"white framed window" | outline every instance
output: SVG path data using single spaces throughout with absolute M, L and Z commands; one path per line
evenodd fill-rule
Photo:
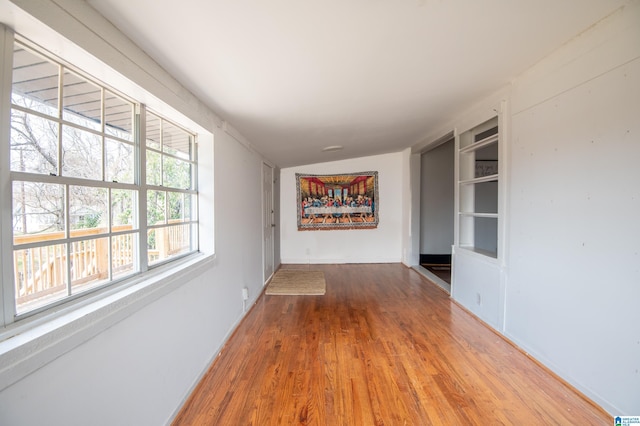
M 3 224 L 2 235 L 11 235 L 11 260 L 3 253 L 2 266 L 11 265 L 12 280 L 3 279 L 5 325 L 102 288 L 126 281 L 156 266 L 198 251 L 197 141 L 195 133 L 155 113 L 147 110 L 146 106 L 103 84 L 24 40 L 17 39 L 13 43 L 9 146 L 0 157 L 8 159 L 11 206 L 11 223 Z
M 153 265 L 192 251 L 198 246 L 198 204 L 195 139 L 194 135 L 153 113 L 147 111 L 145 119 L 145 167 L 147 220 L 147 252 L 149 264 Z

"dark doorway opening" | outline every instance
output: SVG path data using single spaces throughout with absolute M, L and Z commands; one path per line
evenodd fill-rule
M 420 178 L 420 265 L 433 275 L 448 285 L 451 285 L 451 261 L 452 247 L 454 243 L 455 195 L 455 180 L 454 176 L 455 164 L 455 142 L 452 133 L 433 145 L 421 155 Z
M 436 255 L 420 254 L 420 263 L 422 267 L 423 267 L 444 281 L 449 284 L 451 284 L 451 255 Z

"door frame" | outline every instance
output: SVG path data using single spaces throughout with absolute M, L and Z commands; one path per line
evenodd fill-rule
M 455 132 L 451 131 L 446 134 L 434 140 L 425 146 L 419 151 L 420 157 L 419 165 L 420 169 L 419 177 L 420 181 L 422 180 L 422 160 L 424 155 L 446 143 L 453 143 L 455 148 Z M 452 284 L 448 283 L 419 264 L 415 269 L 449 293 L 451 293 Z M 417 235 L 418 243 L 418 257 L 421 258 L 422 246 L 422 235 L 423 227 L 422 214 L 423 196 L 421 188 L 418 199 L 419 208 L 418 206 L 419 215 L 418 218 L 419 230 Z M 453 217 L 453 227 L 452 231 L 454 232 L 452 244 L 452 249 L 455 242 L 455 233 L 456 213 L 455 208 L 450 212 Z M 455 158 L 456 154 L 454 149 L 453 157 L 451 159 L 451 163 L 455 170 Z M 453 188 L 455 188 L 455 175 L 453 180 L 450 182 Z M 454 206 L 455 204 L 455 192 L 454 194 Z M 422 187 L 422 181 L 419 186 Z M 451 280 L 453 283 L 453 275 Z
M 264 162 L 262 162 L 262 225 L 263 259 L 263 286 L 270 279 L 274 272 L 275 262 L 275 225 L 274 202 L 274 167 Z

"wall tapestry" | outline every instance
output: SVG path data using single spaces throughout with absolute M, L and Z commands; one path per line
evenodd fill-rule
M 378 171 L 372 172 L 349 173 L 326 175 L 313 175 L 296 173 L 298 230 L 368 229 L 377 228 L 379 219 L 378 214 L 379 207 L 378 186 Z

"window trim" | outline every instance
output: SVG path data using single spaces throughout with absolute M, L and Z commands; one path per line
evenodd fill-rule
M 13 287 L 13 266 L 11 261 L 13 240 L 12 232 L 6 235 L 11 228 L 12 218 L 12 211 L 8 206 L 12 205 L 11 191 L 9 190 L 10 174 L 10 134 L 12 81 L 14 33 L 4 25 L 0 25 L 0 129 L 4 129 L 0 134 L 0 206 L 6 206 L 0 210 L 0 263 L 2 274 L 0 278 L 0 294 L 2 315 L 0 315 L 2 322 L 2 327 L 14 322 L 13 316 L 15 301 L 13 297 L 13 291 L 8 292 L 7 287 Z M 3 283 L 12 283 L 10 286 Z
M 62 299 L 33 310 L 16 314 L 13 262 L 13 232 L 8 233 L 10 238 L 2 238 L 0 249 L 0 263 L 2 267 L 0 298 L 2 313 L 0 327 L 0 361 L 3 357 L 5 342 L 12 341 L 16 334 L 34 329 L 57 319 L 61 315 L 83 309 L 88 305 L 112 298 L 122 292 L 123 297 L 131 292 L 127 289 L 156 285 L 154 278 L 157 274 L 184 274 L 185 264 L 200 263 L 214 257 L 213 252 L 205 254 L 200 251 L 200 227 L 199 200 L 191 207 L 195 210 L 195 218 L 180 224 L 188 224 L 196 236 L 195 244 L 189 251 L 149 265 L 146 244 L 147 223 L 147 211 L 146 192 L 151 186 L 146 185 L 146 160 L 145 118 L 147 107 L 130 98 L 107 84 L 99 81 L 60 58 L 23 37 L 14 35 L 12 30 L 0 24 L 0 57 L 4 59 L 0 75 L 0 111 L 2 128 L 7 129 L 0 137 L 1 146 L 0 151 L 0 182 L 4 182 L 0 190 L 0 198 L 7 207 L 13 204 L 11 186 L 17 172 L 22 180 L 54 183 L 66 185 L 77 184 L 83 186 L 93 186 L 88 179 L 10 171 L 10 113 L 13 107 L 11 100 L 12 88 L 14 43 L 18 42 L 48 59 L 97 85 L 101 88 L 102 118 L 101 130 L 92 132 L 119 141 L 121 139 L 107 134 L 104 128 L 104 93 L 108 91 L 134 104 L 133 123 L 133 141 L 126 141 L 133 145 L 137 165 L 133 184 L 113 182 L 102 180 L 95 181 L 95 187 L 114 189 L 136 189 L 139 195 L 137 226 L 139 245 L 138 256 L 140 260 L 137 271 L 130 275 L 101 284 L 89 290 Z M 161 114 L 153 112 L 153 114 L 188 133 L 192 139 L 191 175 L 193 187 L 187 191 L 168 187 L 158 187 L 162 190 L 199 195 L 198 186 L 198 132 L 190 130 Z M 12 229 L 12 208 L 4 208 L 0 214 L 0 237 Z M 62 110 L 56 118 L 43 113 L 42 118 L 77 127 L 62 118 Z M 67 234 L 63 243 L 69 243 L 76 239 Z M 112 229 L 99 237 L 109 237 L 115 235 Z M 25 109 L 28 114 L 39 112 Z M 59 105 L 64 101 L 59 98 Z M 105 143 L 103 138 L 102 149 Z

